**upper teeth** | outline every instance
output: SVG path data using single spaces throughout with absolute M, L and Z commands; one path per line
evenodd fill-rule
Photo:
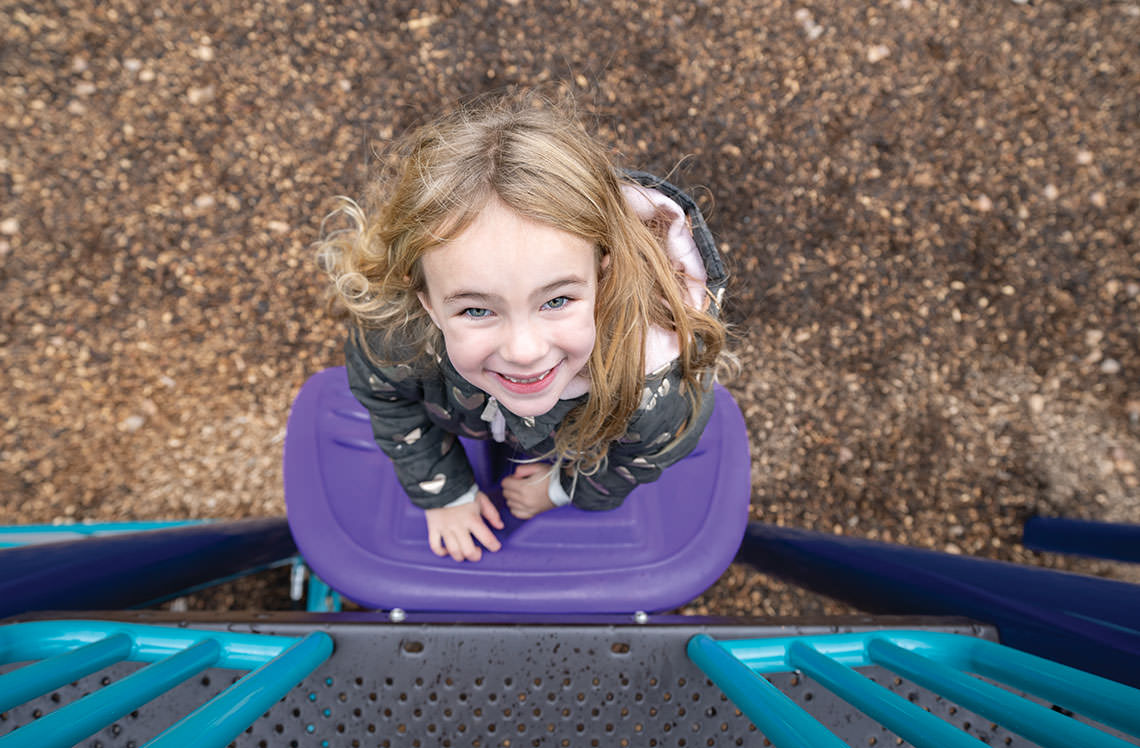
M 536 382 L 544 378 L 550 371 L 549 369 L 541 374 L 532 378 L 526 378 L 522 379 L 516 378 L 506 375 L 501 375 L 506 379 L 514 383 L 531 383 Z

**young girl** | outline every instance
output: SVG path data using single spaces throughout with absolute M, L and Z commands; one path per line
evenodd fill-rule
M 355 226 L 324 238 L 321 259 L 352 322 L 345 350 L 351 390 L 370 413 L 375 440 L 392 461 L 409 498 L 425 512 L 430 547 L 435 554 L 474 561 L 500 545 L 490 528 L 504 527 L 498 509 L 477 485 L 458 435 L 503 443 L 521 458 L 500 484 L 508 511 L 522 520 L 568 502 L 585 511 L 615 509 L 636 485 L 650 482 L 693 449 L 711 413 L 713 372 L 724 347 L 725 332 L 717 317 L 726 278 L 711 237 L 695 204 L 671 185 L 644 173 L 618 173 L 603 147 L 587 135 L 568 109 L 532 95 L 502 97 L 464 108 L 418 130 L 406 140 L 399 174 L 363 209 L 348 200 L 342 210 Z

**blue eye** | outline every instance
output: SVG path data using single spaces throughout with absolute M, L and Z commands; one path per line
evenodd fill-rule
M 561 296 L 550 300 L 541 307 L 544 309 L 555 310 L 564 308 L 571 300 L 565 296 Z
M 472 319 L 483 319 L 490 315 L 490 310 L 483 308 L 475 308 L 473 307 L 462 310 L 461 315 Z

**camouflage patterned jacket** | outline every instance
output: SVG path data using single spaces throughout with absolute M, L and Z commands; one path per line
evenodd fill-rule
M 523 455 L 540 456 L 553 451 L 555 430 L 565 416 L 588 396 L 562 400 L 548 413 L 535 417 L 517 417 L 460 376 L 444 353 L 438 357 L 438 369 L 426 376 L 405 365 L 378 366 L 362 350 L 364 344 L 381 360 L 395 359 L 384 349 L 379 336 L 353 330 L 344 348 L 351 391 L 369 412 L 375 441 L 393 462 L 400 481 L 414 504 L 424 509 L 442 507 L 465 495 L 476 482 L 458 435 L 485 440 L 492 438 L 490 423 L 497 409 L 505 422 L 504 443 Z M 591 475 L 563 469 L 559 481 L 575 507 L 586 510 L 608 510 L 618 507 L 636 485 L 657 480 L 662 470 L 690 453 L 697 443 L 712 412 L 712 390 L 703 393 L 695 414 L 689 398 L 681 392 L 680 366 L 674 358 L 647 375 L 641 403 L 632 416 L 625 435 L 611 445 L 602 467 Z M 711 236 L 696 205 L 677 188 L 650 175 L 632 172 L 626 176 L 665 195 L 685 211 L 684 218 L 707 274 L 706 284 L 718 305 L 727 279 Z M 679 439 L 675 432 L 687 423 Z

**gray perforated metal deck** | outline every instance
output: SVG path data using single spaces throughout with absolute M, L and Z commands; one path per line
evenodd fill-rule
M 238 746 L 365 746 L 386 748 L 456 746 L 520 748 L 524 746 L 764 746 L 768 742 L 684 654 L 687 640 L 700 631 L 721 639 L 860 631 L 885 625 L 951 632 L 996 639 L 993 629 L 963 621 L 851 618 L 837 624 L 737 622 L 670 617 L 639 624 L 623 618 L 591 618 L 571 623 L 548 621 L 504 623 L 469 615 L 454 622 L 412 616 L 397 624 L 381 614 L 343 614 L 335 616 L 261 614 L 225 624 L 207 618 L 138 612 L 99 615 L 141 622 L 293 635 L 320 628 L 333 636 L 336 648 L 331 658 L 233 743 Z M 235 673 L 215 669 L 121 719 L 82 746 L 137 746 L 232 682 Z M 786 673 L 769 679 L 853 746 L 904 746 L 897 737 L 801 675 Z M 888 672 L 872 668 L 863 671 L 884 685 L 993 746 L 1027 746 L 1031 743 Z M 124 665 L 105 670 L 1 716 L 0 735 L 115 680 L 138 666 Z

